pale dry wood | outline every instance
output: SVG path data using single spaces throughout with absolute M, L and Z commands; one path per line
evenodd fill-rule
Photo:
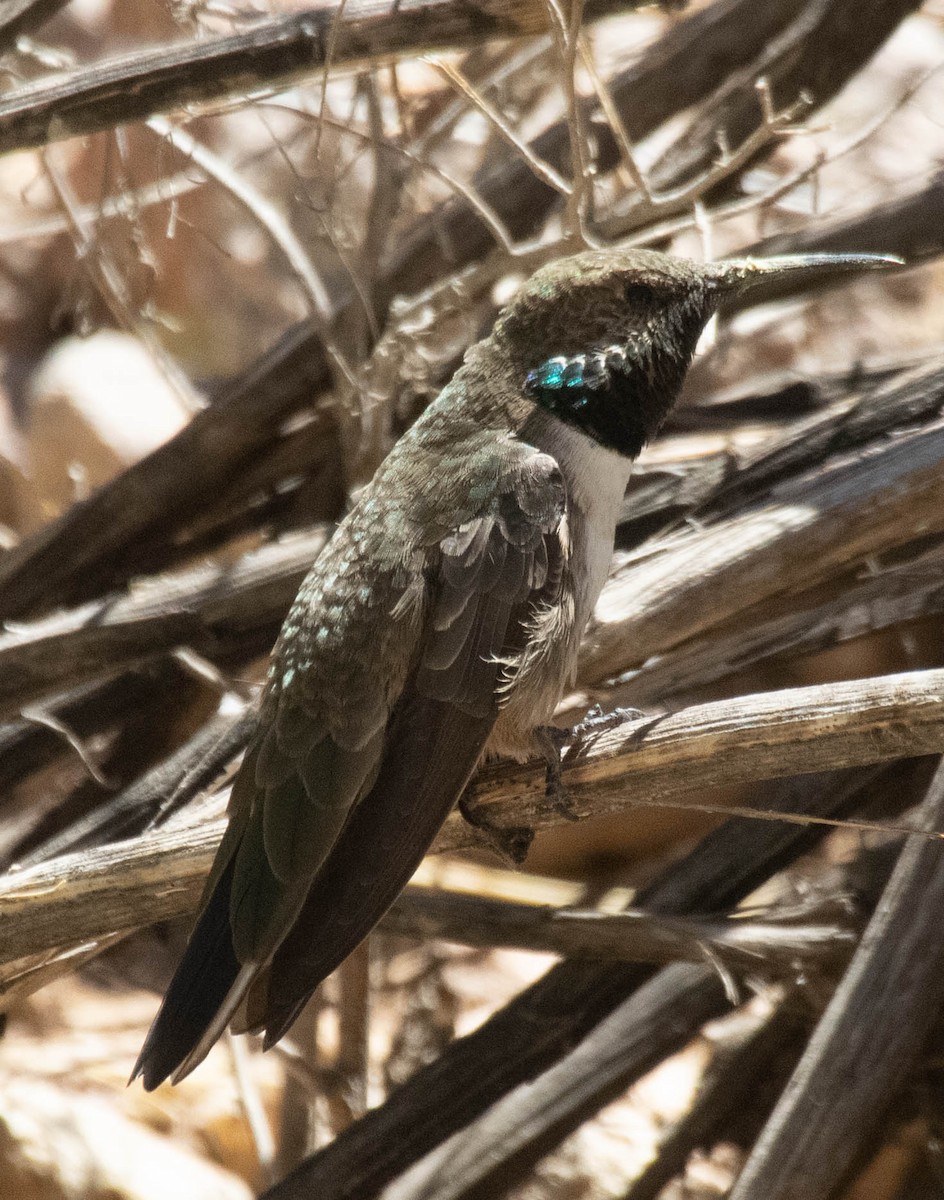
M 938 752 L 944 723 L 944 671 L 923 671 L 757 694 L 688 707 L 669 715 L 631 720 L 592 736 L 576 756 L 565 755 L 563 777 L 575 813 L 582 817 L 666 803 L 697 807 L 697 800 L 684 794 L 710 788 Z M 561 814 L 546 798 L 543 762 L 486 768 L 472 781 L 468 798 L 474 808 L 496 825 L 543 825 L 560 822 Z M 438 851 L 469 845 L 469 832 L 457 814 L 451 815 L 435 844 Z
M 0 636 L 0 716 L 15 715 L 26 702 L 87 681 L 182 645 L 210 652 L 229 637 L 281 621 L 310 566 L 326 542 L 331 531 L 322 527 L 251 552 L 232 565 L 211 564 L 184 572 L 153 577 L 135 584 L 127 594 L 114 594 L 34 623 L 15 626 Z
M 750 508 L 704 529 L 681 536 L 672 547 L 618 573 L 605 587 L 585 643 L 579 678 L 592 684 L 617 675 L 787 588 L 807 587 L 845 565 L 944 528 L 944 422 L 937 421 L 914 434 L 851 456 L 829 470 L 793 479 L 774 492 L 769 503 Z
M 840 591 L 832 584 L 824 597 L 822 588 L 781 598 L 773 613 L 757 612 L 712 629 L 685 642 L 665 656 L 656 656 L 613 690 L 614 704 L 643 707 L 665 702 L 780 654 L 811 654 L 860 637 L 944 612 L 944 547 L 937 547 L 854 581 L 844 580 Z M 596 696 L 604 704 L 602 692 Z
M 487 947 L 501 946 L 555 954 L 565 957 L 660 963 L 716 959 L 730 969 L 794 976 L 800 962 L 808 967 L 841 959 L 856 941 L 854 928 L 836 923 L 834 907 L 829 919 L 817 922 L 814 910 L 804 914 L 803 920 L 777 919 L 777 909 L 770 910 L 766 919 L 716 920 L 659 916 L 634 909 L 615 912 L 516 903 L 413 886 L 402 895 L 384 920 L 384 930 L 419 939 L 439 938 L 462 944 Z
M 860 946 L 732 1192 L 730 1200 L 828 1200 L 859 1153 L 869 1145 L 873 1134 L 919 1053 L 944 998 L 944 845 L 915 833 L 907 841 Z M 915 822 L 920 831 L 938 831 L 944 823 L 944 767 L 939 765 Z
M 57 139 L 81 136 L 154 115 L 288 84 L 294 80 L 318 74 L 328 66 L 350 69 L 390 58 L 479 44 L 487 38 L 528 36 L 548 31 L 548 13 L 541 0 L 371 0 L 347 4 L 324 0 L 304 12 L 258 22 L 242 32 L 226 36 L 211 36 L 103 60 L 60 77 L 19 88 L 0 101 L 0 153 L 42 145 Z M 586 5 L 588 19 L 638 5 L 641 0 L 592 0 Z
M 685 794 L 716 785 L 822 771 L 944 751 L 944 671 L 933 670 L 754 695 L 692 707 L 668 716 L 630 721 L 595 735 L 577 756 L 565 764 L 564 778 L 574 810 L 582 817 L 671 801 L 685 808 Z M 9 872 L 0 882 L 0 962 L 190 912 L 197 900 L 223 827 L 221 820 L 195 826 L 169 828 L 143 838 L 62 857 L 21 872 Z M 566 820 L 559 807 L 546 798 L 544 764 L 532 763 L 485 769 L 472 784 L 471 802 L 495 824 L 547 826 Z M 454 813 L 433 845 L 433 853 L 476 845 L 476 833 Z
M 184 914 L 196 906 L 224 826 L 222 818 L 199 826 L 169 829 L 154 835 L 61 857 L 40 867 L 8 872 L 0 886 L 0 938 L 5 962 L 95 939 L 105 935 Z

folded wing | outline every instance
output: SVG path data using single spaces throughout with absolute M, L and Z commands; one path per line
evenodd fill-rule
M 374 612 L 349 623 L 375 644 L 375 656 L 352 654 L 351 645 L 336 648 L 345 665 L 321 681 L 295 653 L 273 655 L 283 686 L 270 680 L 257 735 L 232 789 L 231 819 L 205 893 L 204 908 L 135 1068 L 150 1089 L 172 1072 L 176 1081 L 197 1066 L 246 996 L 246 1027 L 266 1027 L 266 1045 L 277 1041 L 319 982 L 367 935 L 408 880 L 473 772 L 498 713 L 502 683 L 524 641 L 535 607 L 555 601 L 566 554 L 564 485 L 555 461 L 530 447 L 515 443 L 475 516 L 421 551 L 421 580 L 403 577 L 370 590 Z M 394 628 L 415 592 L 422 612 L 402 684 L 391 698 L 383 670 Z M 310 579 L 328 573 L 333 593 L 306 583 L 285 627 L 340 611 L 331 596 L 344 594 L 344 581 L 327 561 Z M 373 688 L 349 677 L 359 660 L 367 673 L 374 667 Z M 279 646 L 297 644 L 284 631 Z

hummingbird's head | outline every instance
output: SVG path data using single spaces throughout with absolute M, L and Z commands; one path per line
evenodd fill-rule
M 521 373 L 521 388 L 534 402 L 606 447 L 633 458 L 659 429 L 676 398 L 704 327 L 724 298 L 788 274 L 812 277 L 823 273 L 895 264 L 901 261 L 874 255 L 810 255 L 700 263 L 646 250 L 589 251 L 556 261 L 541 269 L 521 288 L 496 325 L 495 333 L 504 345 L 515 370 Z

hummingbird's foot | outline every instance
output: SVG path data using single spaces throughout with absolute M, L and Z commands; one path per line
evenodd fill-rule
M 534 734 L 537 745 L 545 761 L 545 795 L 547 800 L 566 820 L 579 821 L 579 815 L 562 778 L 562 749 L 573 744 L 575 730 L 553 726 L 541 726 L 536 729 Z
M 598 702 L 590 708 L 584 718 L 571 731 L 572 741 L 571 752 L 578 752 L 589 737 L 618 727 L 626 721 L 637 720 L 648 715 L 636 708 L 618 707 L 605 712 Z
M 507 862 L 514 866 L 520 866 L 525 860 L 534 837 L 534 829 L 527 826 L 500 826 L 491 821 L 482 811 L 482 805 L 474 805 L 463 795 L 458 804 L 461 815 L 476 833 L 483 845 L 494 851 Z
M 585 743 L 593 737 L 610 729 L 618 727 L 626 721 L 638 719 L 646 715 L 641 710 L 620 707 L 605 712 L 599 704 L 595 704 L 587 713 L 583 720 L 571 728 L 548 726 L 539 727 L 535 732 L 536 742 L 546 762 L 546 798 L 566 819 L 575 821 L 579 819 L 579 814 L 562 779 L 562 752 L 566 747 L 568 759 L 580 753 Z

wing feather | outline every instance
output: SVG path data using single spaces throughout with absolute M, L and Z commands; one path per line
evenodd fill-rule
M 547 604 L 566 555 L 564 484 L 555 460 L 521 443 L 508 442 L 504 469 L 467 482 L 479 510 L 429 545 L 398 547 L 396 563 L 375 499 L 355 510 L 344 538 L 331 543 L 301 589 L 276 648 L 258 734 L 234 783 L 231 820 L 213 868 L 202 915 L 136 1067 L 150 1089 L 173 1071 L 179 1079 L 201 1060 L 249 988 L 249 1010 L 268 1026 L 270 1040 L 280 1034 L 289 1016 L 375 924 L 409 878 L 474 769 L 498 713 L 509 656 L 521 650 L 537 604 Z M 379 555 L 369 588 L 350 581 L 365 577 L 357 555 Z
M 287 1031 L 316 987 L 371 930 L 408 881 L 472 774 L 497 716 L 504 659 L 519 649 L 535 607 L 553 600 L 568 551 L 563 536 L 566 496 L 559 470 L 551 458 L 532 451 L 525 490 L 528 514 L 499 492 L 489 513 L 440 543 L 440 560 L 419 668 L 405 688 L 392 718 L 387 747 L 374 785 L 354 811 L 312 887 L 292 929 L 250 991 L 241 1029 L 266 1029 L 265 1044 L 270 1047 Z M 516 491 L 521 475 L 504 480 L 509 493 Z

